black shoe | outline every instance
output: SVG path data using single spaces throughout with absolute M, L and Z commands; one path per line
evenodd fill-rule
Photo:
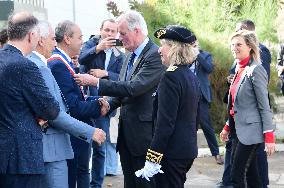
M 221 155 L 217 155 L 213 157 L 215 158 L 217 164 L 222 165 L 224 164 L 224 161 Z

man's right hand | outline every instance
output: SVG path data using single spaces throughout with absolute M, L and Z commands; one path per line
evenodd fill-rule
M 97 144 L 98 142 L 98 145 L 100 145 L 104 142 L 106 138 L 106 134 L 102 129 L 96 128 L 95 127 L 95 131 L 92 138 Z
M 115 46 L 115 38 L 111 37 L 107 37 L 107 38 L 101 40 L 97 46 L 96 49 L 96 53 L 100 53 L 99 52 L 104 50 L 107 49 L 111 48 L 111 47 Z

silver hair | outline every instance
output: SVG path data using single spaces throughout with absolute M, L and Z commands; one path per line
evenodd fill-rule
M 57 43 L 61 43 L 64 39 L 64 35 L 66 35 L 70 37 L 72 37 L 74 33 L 72 30 L 72 28 L 75 24 L 74 22 L 67 20 L 64 21 L 58 24 L 56 28 L 55 29 L 56 41 Z
M 47 38 L 50 33 L 50 29 L 51 25 L 50 26 L 49 22 L 45 21 L 40 21 L 38 25 L 39 29 L 39 33 L 41 37 L 46 38 Z
M 143 16 L 139 12 L 132 10 L 131 10 L 121 15 L 117 18 L 117 22 L 119 22 L 123 20 L 126 20 L 128 24 L 128 28 L 131 32 L 132 31 L 136 28 L 140 28 L 143 34 L 146 36 L 148 35 L 148 30 L 146 22 Z

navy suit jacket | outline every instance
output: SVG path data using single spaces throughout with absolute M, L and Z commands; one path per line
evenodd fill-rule
M 41 129 L 36 120 L 37 117 L 47 120 L 55 119 L 58 115 L 59 111 L 59 106 L 57 102 L 50 93 L 38 68 L 33 62 L 24 57 L 18 49 L 10 45 L 6 45 L 0 52 L 0 120 L 0 174 L 40 174 L 44 173 L 44 167 L 42 143 L 42 134 Z
M 211 86 L 210 82 L 208 78 L 210 73 L 213 71 L 214 67 L 213 63 L 212 56 L 211 54 L 205 51 L 200 50 L 200 52 L 196 60 L 197 63 L 195 68 L 196 70 L 196 74 L 199 80 L 199 81 L 201 92 L 203 96 L 207 101 L 209 104 L 212 100 L 212 95 Z
M 198 110 L 198 104 L 200 93 L 198 81 L 197 77 L 192 72 L 187 65 L 179 65 L 174 69 L 169 68 L 165 74 L 163 75 L 159 84 L 153 106 L 153 114 L 155 129 L 153 138 L 151 144 L 150 149 L 160 153 L 164 154 L 164 157 L 172 159 L 193 159 L 197 157 L 197 126 L 196 126 L 198 118 L 197 114 Z
M 96 51 L 96 47 L 99 41 L 99 37 L 94 37 L 92 38 L 86 42 L 84 44 L 82 48 L 81 53 L 79 57 L 79 61 L 80 65 L 84 65 L 87 72 L 91 69 L 100 69 L 105 70 L 105 61 L 106 55 L 104 51 L 100 51 L 97 55 Z M 113 47 L 113 51 L 110 58 L 109 64 L 107 68 L 108 74 L 108 79 L 113 80 L 118 80 L 119 74 L 123 63 L 125 59 L 125 55 L 117 49 Z
M 51 59 L 49 60 L 48 61 L 48 67 L 49 67 L 61 90 L 65 99 L 71 116 L 77 119 L 87 123 L 91 125 L 92 124 L 90 118 L 98 118 L 100 115 L 100 106 L 98 101 L 97 100 L 91 101 L 85 101 L 83 94 L 81 93 L 80 86 L 76 84 L 75 80 L 74 80 L 72 75 L 66 66 L 61 60 L 55 59 Z M 68 62 L 68 58 L 57 49 L 55 49 L 53 53 L 59 54 L 60 55 Z M 69 64 L 73 67 L 72 63 L 70 61 Z
M 40 58 L 36 53 L 32 53 L 27 56 L 31 60 L 38 66 L 45 81 L 51 93 L 56 99 L 60 105 L 60 110 L 59 114 L 55 120 L 49 121 L 49 127 L 46 133 L 43 133 L 43 150 L 44 162 L 52 162 L 64 160 L 73 158 L 73 151 L 71 145 L 69 133 L 74 136 L 85 141 L 90 142 L 92 141 L 92 136 L 95 128 L 88 125 L 70 116 L 66 111 L 67 110 L 58 85 L 50 70 Z

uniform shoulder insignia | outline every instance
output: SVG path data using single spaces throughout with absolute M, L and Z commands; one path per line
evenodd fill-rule
M 169 66 L 167 70 L 169 72 L 173 72 L 179 67 L 175 66 Z

